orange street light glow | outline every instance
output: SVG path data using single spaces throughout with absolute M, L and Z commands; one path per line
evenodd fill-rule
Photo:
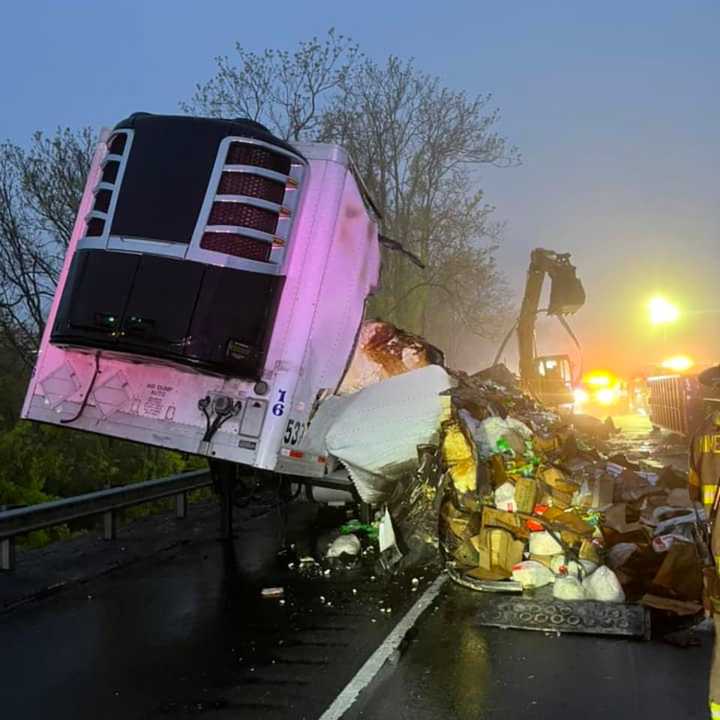
M 672 323 L 678 319 L 680 313 L 677 307 L 662 297 L 656 297 L 650 300 L 648 307 L 650 314 L 650 318 L 651 324 L 656 325 Z
M 665 359 L 661 364 L 663 368 L 677 372 L 683 372 L 693 367 L 694 361 L 688 356 L 679 355 Z

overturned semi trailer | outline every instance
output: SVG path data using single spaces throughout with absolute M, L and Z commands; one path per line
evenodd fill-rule
M 23 417 L 274 471 L 311 477 L 325 474 L 325 458 L 295 451 L 321 399 L 337 390 L 352 356 L 367 297 L 377 285 L 380 265 L 378 217 L 343 148 L 325 144 L 287 144 L 256 122 L 136 113 L 103 134 L 94 157 L 24 405 Z

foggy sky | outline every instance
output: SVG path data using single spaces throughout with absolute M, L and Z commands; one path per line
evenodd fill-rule
M 442 78 L 448 85 L 475 93 L 492 92 L 502 113 L 500 128 L 524 155 L 522 168 L 482 170 L 482 186 L 507 228 L 500 258 L 518 299 L 531 247 L 541 246 L 572 253 L 588 292 L 588 303 L 572 322 L 585 347 L 585 365 L 602 365 L 625 372 L 665 354 L 684 351 L 710 361 L 720 361 L 720 299 L 716 288 L 720 270 L 719 136 L 720 4 L 710 1 L 556 2 L 382 2 L 344 3 L 321 1 L 269 4 L 221 1 L 200 3 L 183 0 L 122 3 L 30 1 L 4 4 L 0 26 L 0 138 L 24 144 L 35 129 L 110 125 L 134 111 L 178 112 L 178 101 L 190 98 L 195 84 L 211 77 L 215 55 L 231 54 L 235 40 L 252 49 L 288 46 L 333 27 L 353 37 L 370 56 L 380 59 L 391 53 L 416 59 L 419 67 Z M 680 323 L 663 335 L 647 327 L 643 305 L 658 290 L 679 302 L 685 313 Z M 540 335 L 540 350 L 566 351 L 571 345 L 554 332 Z M 487 348 L 478 356 L 478 366 L 486 360 Z

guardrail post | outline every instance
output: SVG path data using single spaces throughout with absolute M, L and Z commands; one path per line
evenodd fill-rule
M 187 507 L 188 495 L 186 491 L 176 495 L 176 517 L 179 519 L 184 519 L 187 515 Z
M 15 568 L 15 537 L 10 537 L 0 540 L 0 570 L 5 571 L 13 571 Z
M 116 513 L 113 510 L 103 513 L 104 539 L 108 541 L 116 539 L 117 531 Z

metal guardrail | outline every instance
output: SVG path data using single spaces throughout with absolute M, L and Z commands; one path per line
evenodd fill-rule
M 0 570 L 11 571 L 15 566 L 15 536 L 58 525 L 77 519 L 98 515 L 104 515 L 104 539 L 109 540 L 115 539 L 117 530 L 116 511 L 137 505 L 169 497 L 176 496 L 176 516 L 183 519 L 187 513 L 187 492 L 212 485 L 212 481 L 209 470 L 198 470 L 161 479 L 103 490 L 31 506 L 0 512 Z

